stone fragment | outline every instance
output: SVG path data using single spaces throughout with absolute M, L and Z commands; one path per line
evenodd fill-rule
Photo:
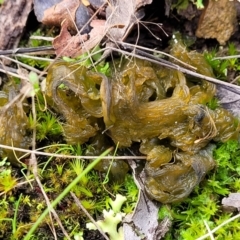
M 209 0 L 208 3 L 203 11 L 199 20 L 198 27 L 196 32 L 196 36 L 200 38 L 216 38 L 221 45 L 225 45 L 231 36 L 236 30 L 237 24 L 237 12 L 235 4 L 237 4 L 233 1 L 225 0 L 214 1 L 216 0 Z

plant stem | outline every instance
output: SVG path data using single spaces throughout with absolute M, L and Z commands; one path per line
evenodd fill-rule
M 12 224 L 12 228 L 13 236 L 15 234 L 17 227 L 17 216 L 19 205 L 21 200 L 22 194 L 20 194 L 18 201 L 16 203 L 16 209 L 15 210 L 13 219 Z

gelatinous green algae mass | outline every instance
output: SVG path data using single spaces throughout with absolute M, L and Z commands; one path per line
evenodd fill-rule
M 85 68 L 67 63 L 61 62 L 54 65 L 49 71 L 46 83 L 46 94 L 48 98 L 53 100 L 60 113 L 64 115 L 66 123 L 63 127 L 65 136 L 68 143 L 73 144 L 86 142 L 91 137 L 95 136 L 98 130 L 98 118 L 102 117 L 102 107 L 99 90 L 101 82 L 107 77 L 100 74 L 89 71 Z
M 202 179 L 206 173 L 214 167 L 214 162 L 212 158 L 212 147 L 208 146 L 210 141 L 224 141 L 238 138 L 239 126 L 236 122 L 234 116 L 224 109 L 209 110 L 206 104 L 215 96 L 215 85 L 208 82 L 192 78 L 186 78 L 181 72 L 164 68 L 142 60 L 134 59 L 130 61 L 124 60 L 115 72 L 111 79 L 82 67 L 61 62 L 52 67 L 47 78 L 47 96 L 53 99 L 59 110 L 66 117 L 66 124 L 64 128 L 67 141 L 71 143 L 82 143 L 104 131 L 117 144 L 121 147 L 130 147 L 133 142 L 141 142 L 140 151 L 147 156 L 145 188 L 150 197 L 164 203 L 179 201 L 186 197 Z M 188 53 L 180 43 L 173 47 L 172 54 L 181 60 L 195 67 L 199 73 L 212 77 L 212 72 L 200 53 L 192 52 Z M 105 125 L 105 130 L 98 124 L 103 121 Z M 119 173 L 121 173 L 122 166 L 119 164 Z
M 187 152 L 173 153 L 174 157 L 174 163 L 169 164 L 165 164 L 160 161 L 151 161 L 146 163 L 145 169 L 148 176 L 145 183 L 145 188 L 147 193 L 154 199 L 163 203 L 167 203 L 179 201 L 183 200 L 186 196 L 190 194 L 194 187 L 201 181 L 208 171 L 212 169 L 215 165 L 212 155 L 213 145 L 209 145 L 208 148 L 200 150 L 199 153 L 192 155 Z M 168 155 L 172 152 L 169 148 L 162 147 L 161 151 L 157 152 L 162 155 L 164 159 L 167 151 Z M 169 161 L 172 159 L 169 157 Z
M 184 151 L 196 152 L 207 145 L 207 143 L 216 137 L 220 140 L 226 140 L 235 134 L 236 127 L 229 122 L 234 122 L 234 118 L 229 112 L 225 111 L 229 124 L 223 124 L 223 122 L 224 113 L 220 119 L 220 110 L 212 111 L 202 104 L 202 100 L 201 95 L 204 99 L 204 102 L 209 102 L 215 93 L 215 88 L 213 84 L 204 82 L 200 82 L 198 90 L 191 92 L 191 86 L 190 89 L 183 73 L 154 66 L 149 63 L 142 61 L 136 60 L 127 64 L 120 69 L 118 77 L 112 79 L 111 86 L 111 102 L 108 108 L 105 105 L 106 99 L 103 103 L 103 109 L 106 107 L 109 111 L 103 111 L 104 122 L 112 139 L 122 147 L 127 147 L 131 146 L 132 142 L 140 142 L 145 139 L 150 139 L 156 137 L 160 139 L 168 139 L 171 145 L 179 148 Z M 144 74 L 150 72 L 149 68 L 153 70 L 157 69 L 155 76 Z M 163 91 L 159 91 L 160 87 L 155 87 L 161 83 Z M 101 96 L 104 101 L 104 90 Z M 222 124 L 215 124 L 218 122 Z
M 5 86 L 3 90 L 0 95 L 0 107 L 1 105 L 0 114 L 0 143 L 4 145 L 11 146 L 24 149 L 28 149 L 31 145 L 31 138 L 29 135 L 29 124 L 28 119 L 22 105 L 22 102 L 15 103 L 11 105 L 7 108 L 3 108 L 8 102 L 9 95 L 15 95 L 15 89 L 12 87 Z M 8 149 L 1 149 L 1 157 L 7 157 L 10 162 L 15 165 L 20 166 L 19 158 L 25 153 Z

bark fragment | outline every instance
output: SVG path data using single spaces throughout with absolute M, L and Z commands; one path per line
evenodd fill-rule
M 0 32 L 0 48 L 1 50 L 14 48 L 17 47 L 24 29 L 29 14 L 32 8 L 32 0 L 6 0 L 0 8 L 0 27 L 1 25 Z

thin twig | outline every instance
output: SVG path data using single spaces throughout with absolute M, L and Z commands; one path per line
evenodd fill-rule
M 230 55 L 230 56 L 216 57 L 211 60 L 222 60 L 227 59 L 240 58 L 240 55 Z
M 2 144 L 0 144 L 0 148 L 8 149 L 16 151 L 24 152 L 29 154 L 33 154 L 31 153 L 38 155 L 63 158 L 76 159 L 89 159 L 91 160 L 96 158 L 99 156 L 74 156 L 61 154 L 49 153 L 39 151 L 35 150 L 30 150 L 14 147 Z M 114 158 L 116 160 L 133 159 L 142 160 L 146 160 L 146 156 L 105 156 L 101 158 L 104 159 L 110 159 Z
M 48 207 L 50 202 L 45 192 L 40 180 L 38 176 L 37 165 L 36 155 L 33 153 L 31 154 L 30 163 L 31 168 L 32 166 L 32 171 L 36 181 L 38 184 L 44 197 Z M 35 122 L 37 121 L 36 116 L 36 111 L 35 106 L 34 97 L 32 97 L 32 109 L 33 121 Z M 56 231 L 54 226 L 51 214 L 52 210 L 51 212 L 50 210 L 49 215 L 51 222 L 51 229 L 55 239 L 57 239 Z M 33 129 L 32 145 L 32 149 L 35 149 L 36 147 L 36 128 Z
M 135 45 L 128 43 L 118 42 L 116 42 L 120 45 L 124 47 L 125 47 L 129 46 L 127 47 L 135 48 L 149 52 L 151 52 L 155 54 L 163 55 L 178 62 L 183 65 L 187 67 L 188 68 L 192 69 L 194 72 L 196 69 L 196 68 L 182 61 L 175 57 L 170 54 L 166 53 L 165 52 L 154 49 L 147 48 L 142 46 Z
M 53 46 L 40 46 L 42 47 L 37 47 L 23 48 L 19 48 L 8 50 L 0 50 L 0 55 L 13 55 L 23 53 L 41 54 L 52 54 L 54 53 L 54 49 Z M 49 53 L 44 53 L 47 52 Z
M 50 201 L 44 189 L 40 179 L 38 175 L 37 165 L 37 161 L 35 153 L 32 152 L 31 155 L 30 162 L 30 166 L 32 169 L 32 171 L 38 185 L 39 186 L 44 197 L 48 207 L 50 210 L 49 215 L 51 222 L 51 228 L 55 239 L 57 240 L 57 236 L 55 228 L 53 222 L 51 214 L 52 213 L 62 231 L 65 236 L 68 240 L 71 240 L 63 225 L 55 210 L 51 205 Z M 33 121 L 36 123 L 37 120 L 36 115 L 35 100 L 33 95 L 32 97 L 32 109 Z M 36 128 L 34 128 L 33 131 L 32 145 L 32 149 L 35 150 L 36 148 Z
M 103 236 L 106 240 L 111 240 L 108 237 L 102 230 L 99 226 L 98 224 L 91 216 L 88 212 L 83 206 L 79 200 L 73 192 L 70 192 L 70 193 L 74 200 L 76 204 L 86 215 L 90 220 L 96 227 L 98 230 Z
M 225 221 L 221 224 L 215 228 L 211 230 L 211 233 L 208 233 L 204 235 L 199 238 L 195 239 L 198 240 L 202 240 L 208 238 L 210 235 L 211 234 L 215 232 L 225 225 L 236 219 L 240 217 L 240 213 L 231 218 Z
M 15 54 L 15 56 L 20 57 L 32 59 L 43 61 L 52 62 L 56 61 L 54 59 L 46 58 L 39 57 L 23 54 L 17 54 L 19 53 Z
M 30 39 L 38 40 L 42 40 L 51 42 L 55 39 L 53 37 L 49 37 L 39 36 L 30 36 Z
M 198 78 L 203 79 L 216 84 L 223 86 L 230 91 L 231 91 L 237 94 L 240 94 L 240 86 L 234 85 L 230 83 L 225 82 L 212 77 L 206 76 L 192 71 L 175 64 L 172 63 L 166 60 L 161 59 L 154 56 L 145 52 L 136 49 L 134 50 L 138 55 L 135 54 L 127 51 L 122 50 L 117 48 L 109 47 L 110 48 L 114 51 L 120 52 L 121 53 L 125 55 L 133 56 L 141 59 L 149 61 L 158 65 L 165 66 L 165 67 L 180 71 L 183 73 L 185 73 Z
M 238 75 L 238 76 L 234 78 L 231 82 L 232 84 L 239 80 L 240 79 L 240 75 Z
M 39 70 L 33 67 L 32 67 L 27 64 L 25 64 L 21 62 L 10 57 L 8 57 L 3 55 L 1 56 L 0 56 L 1 58 L 9 60 L 16 63 L 17 64 L 29 70 L 37 73 L 40 74 L 43 72 Z M 9 72 L 13 72 L 12 69 L 14 68 L 10 68 L 8 71 L 11 69 L 11 71 Z M 47 74 L 46 71 L 45 74 Z M 16 70 L 15 68 L 14 70 Z
M 206 227 L 209 234 L 209 237 L 212 239 L 210 240 L 214 240 L 215 239 L 209 227 L 209 225 L 208 225 L 206 220 L 204 220 L 204 223 Z
M 3 66 L 5 67 L 0 66 L 0 72 L 7 74 L 11 76 L 16 77 L 20 79 L 28 80 L 29 79 L 25 77 L 18 74 L 17 75 L 17 70 L 15 71 L 14 69 L 7 67 Z

